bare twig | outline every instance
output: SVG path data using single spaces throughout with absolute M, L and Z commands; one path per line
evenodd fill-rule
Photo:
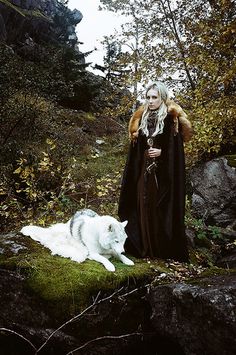
M 97 294 L 94 300 L 93 299 L 93 304 L 96 303 L 101 293 L 101 289 Z
M 74 322 L 76 321 L 83 316 L 83 315 L 94 307 L 110 299 L 115 295 L 119 293 L 124 287 L 121 287 L 121 288 L 117 290 L 107 297 L 103 298 L 104 299 L 97 300 L 99 295 L 97 295 L 94 301 L 89 307 L 85 308 L 82 312 L 70 319 L 66 322 L 64 323 L 54 331 L 50 334 L 50 335 L 46 340 L 36 352 L 37 355 L 42 349 L 56 333 L 69 324 Z
M 119 296 L 119 299 L 121 299 L 130 295 L 142 289 L 144 289 L 148 288 L 151 284 L 149 284 L 151 283 L 147 284 L 141 287 L 138 287 L 126 293 Z
M 53 331 L 43 344 L 38 349 L 26 338 L 22 335 L 10 329 L 4 328 L 0 328 L 0 331 L 11 333 L 19 337 L 29 344 L 34 350 L 35 351 L 35 355 L 39 353 L 56 333 L 69 324 L 70 324 L 76 321 L 80 318 L 86 313 L 93 308 L 101 303 L 102 303 L 109 300 L 122 291 L 124 287 L 121 287 L 121 288 L 115 291 L 110 295 L 106 297 L 99 300 L 100 299 L 98 299 L 101 293 L 100 290 L 94 299 L 92 304 L 86 308 L 80 313 L 75 316 L 64 323 L 54 331 Z M 129 333 L 131 334 L 127 334 L 116 336 L 104 336 L 93 339 L 89 341 L 77 348 L 71 351 L 67 354 L 65 355 L 73 354 L 75 351 L 80 350 L 84 348 L 90 344 L 104 339 L 120 339 L 136 335 L 144 335 L 141 333 Z M 139 290 L 141 288 L 137 288 L 120 296 L 118 297 L 121 298 L 125 297 Z M 145 285 L 144 288 L 148 287 L 150 285 Z
M 143 335 L 143 333 L 129 333 L 131 334 L 127 334 L 116 336 L 105 336 L 99 337 L 95 339 L 93 339 L 87 342 L 81 346 L 77 348 L 72 350 L 68 353 L 65 355 L 71 355 L 76 351 L 80 350 L 84 348 L 90 344 L 104 339 L 121 339 L 126 338 L 128 337 L 137 335 L 138 336 Z
M 26 338 L 22 335 L 18 333 L 17 332 L 7 328 L 0 328 L 0 331 L 3 331 L 4 332 L 13 334 L 24 340 L 26 342 L 36 351 L 37 351 L 36 347 Z
M 118 125 L 124 130 L 126 130 L 126 124 L 122 124 L 116 120 L 111 117 L 109 117 L 109 119 Z
M 135 292 L 141 289 L 139 288 L 135 288 L 137 289 L 134 289 L 131 291 L 121 295 L 121 296 L 118 297 L 121 299 L 122 299 L 122 298 L 134 293 Z

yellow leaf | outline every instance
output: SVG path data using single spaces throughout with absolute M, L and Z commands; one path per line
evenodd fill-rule
M 19 167 L 13 172 L 16 174 L 21 174 L 19 173 L 23 170 L 21 169 L 23 168 Z

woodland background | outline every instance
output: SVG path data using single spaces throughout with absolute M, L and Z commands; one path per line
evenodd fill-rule
M 0 0 L 1 28 L 0 61 L 0 99 L 1 181 L 0 186 L 1 208 L 1 223 L 4 231 L 16 230 L 29 222 L 45 225 L 69 218 L 78 208 L 91 208 L 102 214 L 106 213 L 116 216 L 120 182 L 128 146 L 127 123 L 133 109 L 139 105 L 140 85 L 154 79 L 164 80 L 172 91 L 174 99 L 183 107 L 194 127 L 194 138 L 185 146 L 188 169 L 202 161 L 224 154 L 231 154 L 235 151 L 236 75 L 235 45 L 236 41 L 236 2 L 229 0 L 208 1 L 194 0 L 173 1 L 167 0 L 138 1 L 124 0 L 101 0 L 103 8 L 126 15 L 127 21 L 118 32 L 104 39 L 106 54 L 103 67 L 98 68 L 103 72 L 103 76 L 96 76 L 87 70 L 88 65 L 96 67 L 96 63 L 86 63 L 87 54 L 79 50 L 79 24 L 78 39 L 73 31 L 78 22 L 66 5 L 67 1 L 48 1 L 52 9 L 48 10 L 39 2 L 35 10 L 33 2 Z
M 67 1 L 49 0 L 0 0 L 0 201 L 1 234 L 0 243 L 0 352 L 7 355 L 40 353 L 63 355 L 78 351 L 82 354 L 160 354 L 220 354 L 231 355 L 235 345 L 235 294 L 236 236 L 234 216 L 235 206 L 235 166 L 236 64 L 235 54 L 236 34 L 236 3 L 229 0 L 184 0 L 180 1 L 160 0 L 100 0 L 104 8 L 127 15 L 127 22 L 120 31 L 104 39 L 105 57 L 103 66 L 86 62 L 88 53 L 81 53 L 79 39 L 79 24 L 83 19 L 79 10 L 72 11 L 67 8 Z M 139 105 L 143 87 L 151 79 L 164 80 L 171 90 L 173 98 L 184 108 L 194 128 L 194 138 L 185 146 L 187 169 L 186 231 L 189 246 L 190 263 L 180 263 L 170 260 L 133 258 L 135 264 L 132 268 L 114 260 L 116 271 L 110 274 L 97 262 L 88 260 L 81 264 L 51 254 L 48 249 L 19 233 L 22 226 L 30 223 L 46 226 L 52 223 L 67 221 L 76 210 L 87 207 L 101 214 L 117 215 L 117 205 L 121 180 L 129 144 L 127 131 L 128 121 L 134 109 Z M 204 208 L 198 204 L 199 215 L 194 214 L 194 193 L 207 203 Z M 101 70 L 102 76 L 97 76 L 87 70 L 89 66 Z M 213 212 L 207 219 L 204 211 Z

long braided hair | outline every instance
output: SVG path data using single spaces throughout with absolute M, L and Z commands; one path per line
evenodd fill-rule
M 152 136 L 153 137 L 163 132 L 164 124 L 164 120 L 167 115 L 167 107 L 166 103 L 169 98 L 169 95 L 167 87 L 162 82 L 156 81 L 157 82 L 152 82 L 146 89 L 146 97 L 147 99 L 147 94 L 150 89 L 154 89 L 157 90 L 157 91 L 160 96 L 162 100 L 162 102 L 160 106 L 156 112 L 156 126 Z M 148 107 L 148 103 L 146 102 L 140 125 L 139 130 L 142 130 L 143 134 L 147 136 L 147 137 L 150 136 L 148 131 L 147 124 L 148 117 L 151 111 Z

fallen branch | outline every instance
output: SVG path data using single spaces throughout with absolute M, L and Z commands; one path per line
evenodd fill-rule
M 0 331 L 11 333 L 19 337 L 29 344 L 35 352 L 35 355 L 39 353 L 47 344 L 54 335 L 63 328 L 69 324 L 70 324 L 76 321 L 80 318 L 86 313 L 96 306 L 104 302 L 109 300 L 121 292 L 124 288 L 125 287 L 121 287 L 121 288 L 115 291 L 110 295 L 106 297 L 99 300 L 99 297 L 101 293 L 101 291 L 100 290 L 94 299 L 92 304 L 86 308 L 80 313 L 75 316 L 64 323 L 59 327 L 51 333 L 44 343 L 37 349 L 29 340 L 22 335 L 12 330 L 5 328 L 0 328 Z M 72 354 L 76 351 L 81 349 L 84 348 L 90 344 L 98 341 L 104 339 L 120 339 L 136 335 L 144 335 L 141 333 L 130 333 L 132 334 L 127 334 L 116 336 L 104 336 L 93 339 L 89 341 L 77 348 L 69 352 L 67 355 Z M 137 288 L 118 297 L 121 299 L 141 289 Z M 149 284 L 144 286 L 144 288 L 150 286 Z
M 93 339 L 87 342 L 81 346 L 75 349 L 74 349 L 65 355 L 71 355 L 76 351 L 80 350 L 84 348 L 90 344 L 104 339 L 122 339 L 128 337 L 137 335 L 138 336 L 143 335 L 143 333 L 129 333 L 131 334 L 127 334 L 116 336 L 105 336 L 99 337 L 95 339 Z
M 128 296 L 136 292 L 142 290 L 140 289 L 145 289 L 151 286 L 149 285 L 151 284 L 147 284 L 141 287 L 136 288 L 126 293 L 119 296 L 119 299 L 123 299 L 123 298 Z
M 106 301 L 110 299 L 115 295 L 119 293 L 124 287 L 121 287 L 121 288 L 114 292 L 109 296 L 102 299 L 98 300 L 98 296 L 101 294 L 99 292 L 98 294 L 91 305 L 82 311 L 82 312 L 70 319 L 66 322 L 64 323 L 54 331 L 50 334 L 50 335 L 46 340 L 36 352 L 37 355 L 45 346 L 54 335 L 63 328 L 69 324 L 70 324 L 76 321 L 83 316 L 83 315 L 94 307 L 100 304 L 101 303 Z

